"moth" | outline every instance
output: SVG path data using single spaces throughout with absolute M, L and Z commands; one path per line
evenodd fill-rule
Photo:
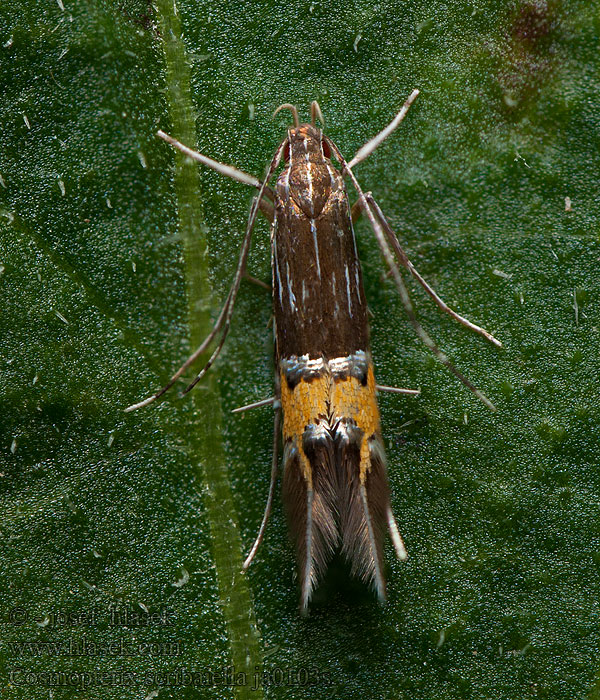
M 377 385 L 370 351 L 367 307 L 353 226 L 358 214 L 366 214 L 412 326 L 434 355 L 492 409 L 493 404 L 458 371 L 419 324 L 398 265 L 408 270 L 441 309 L 497 346 L 502 346 L 490 333 L 463 318 L 446 305 L 412 265 L 371 193 L 363 192 L 352 171 L 399 125 L 420 91 L 414 90 L 394 120 L 347 161 L 333 142 L 315 123 L 324 120 L 317 102 L 311 103 L 311 123 L 301 123 L 295 106 L 285 103 L 277 109 L 291 109 L 293 124 L 275 152 L 262 182 L 238 169 L 213 160 L 191 149 L 159 130 L 158 136 L 190 157 L 219 172 L 256 188 L 234 280 L 216 323 L 206 339 L 163 388 L 126 411 L 146 406 L 164 394 L 199 356 L 215 344 L 211 357 L 184 392 L 189 391 L 206 373 L 224 346 L 240 284 L 244 276 L 253 228 L 259 210 L 271 221 L 271 252 L 275 347 L 275 396 L 235 411 L 273 404 L 275 415 L 273 457 L 269 492 L 261 525 L 243 568 L 248 568 L 262 540 L 271 508 L 278 471 L 278 436 L 282 427 L 283 439 L 282 494 L 296 551 L 301 592 L 300 609 L 306 613 L 312 593 L 335 551 L 340 550 L 350 563 L 351 573 L 372 586 L 383 601 L 386 594 L 383 555 L 384 538 L 387 529 L 399 560 L 406 559 L 406 550 L 392 512 L 376 392 L 415 393 L 419 391 Z M 344 180 L 349 179 L 359 196 L 351 209 Z M 274 189 L 268 184 L 283 161 Z

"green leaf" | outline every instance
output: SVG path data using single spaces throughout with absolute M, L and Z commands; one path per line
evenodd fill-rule
M 7 0 L 0 9 L 1 84 L 0 219 L 1 362 L 0 520 L 0 685 L 5 698 L 271 697 L 557 699 L 600 698 L 597 610 L 600 586 L 598 362 L 599 222 L 598 14 L 590 3 L 534 0 L 515 2 L 188 2 Z M 416 267 L 454 309 L 493 332 L 505 345 L 500 352 L 444 315 L 410 282 L 420 320 L 452 360 L 498 407 L 492 414 L 431 357 L 409 326 L 366 221 L 356 229 L 372 320 L 372 349 L 379 383 L 423 389 L 418 398 L 383 395 L 380 400 L 394 507 L 410 555 L 407 563 L 396 562 L 387 547 L 389 602 L 384 608 L 336 563 L 315 595 L 308 619 L 300 618 L 294 559 L 281 506 L 276 503 L 264 542 L 248 574 L 239 571 L 260 523 L 268 489 L 272 439 L 270 408 L 231 417 L 230 410 L 272 394 L 270 295 L 244 281 L 225 350 L 205 380 L 182 401 L 175 390 L 160 403 L 127 415 L 122 410 L 160 386 L 207 334 L 226 296 L 235 269 L 252 192 L 171 152 L 154 134 L 160 127 L 207 155 L 260 176 L 285 132 L 289 115 L 270 116 L 281 102 L 295 102 L 306 119 L 311 99 L 319 100 L 328 134 L 348 157 L 390 121 L 414 87 L 422 91 L 401 127 L 355 171 L 363 187 L 373 192 Z M 268 225 L 258 223 L 249 262 L 250 274 L 267 281 L 270 273 Z

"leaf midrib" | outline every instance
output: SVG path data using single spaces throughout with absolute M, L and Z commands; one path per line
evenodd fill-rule
M 212 546 L 223 613 L 228 632 L 233 668 L 251 678 L 262 661 L 260 643 L 251 596 L 246 577 L 242 573 L 242 548 L 226 462 L 222 436 L 223 415 L 217 385 L 217 377 L 214 368 L 203 381 L 202 401 L 192 392 L 191 399 L 197 419 L 195 429 L 186 432 L 190 458 L 199 483 L 205 487 L 206 515 L 210 526 Z M 191 347 L 196 347 L 209 332 L 212 325 L 210 312 L 214 295 L 211 287 L 208 263 L 208 245 L 201 207 L 201 196 L 196 167 L 185 159 L 176 157 L 174 184 L 178 208 L 179 227 L 183 244 Z M 157 4 L 159 25 L 164 47 L 167 96 L 173 128 L 173 135 L 184 143 L 192 145 L 196 143 L 195 116 L 190 90 L 190 65 L 181 36 L 181 25 L 174 3 L 169 0 L 159 0 Z M 262 691 L 250 691 L 251 685 L 242 684 L 235 687 L 238 698 L 262 698 Z

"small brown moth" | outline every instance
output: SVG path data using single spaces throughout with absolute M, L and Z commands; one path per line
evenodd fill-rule
M 340 550 L 350 563 L 352 573 L 373 586 L 382 601 L 385 597 L 383 539 L 387 528 L 399 559 L 406 559 L 406 551 L 392 513 L 376 395 L 378 390 L 413 394 L 419 391 L 379 386 L 375 380 L 370 350 L 366 303 L 352 222 L 362 211 L 367 216 L 413 327 L 435 356 L 490 408 L 494 406 L 448 360 L 417 321 L 394 255 L 425 289 L 439 307 L 498 346 L 502 345 L 486 331 L 464 319 L 446 305 L 411 264 L 371 193 L 363 193 L 351 169 L 367 157 L 401 122 L 418 93 L 415 89 L 393 121 L 346 162 L 336 145 L 316 127 L 316 118 L 324 122 L 317 102 L 311 103 L 312 123 L 300 124 L 296 108 L 286 103 L 277 109 L 291 109 L 294 124 L 278 147 L 262 182 L 247 174 L 194 152 L 160 130 L 157 135 L 190 157 L 226 175 L 259 189 L 253 202 L 233 285 L 210 335 L 161 390 L 126 411 L 145 406 L 164 394 L 199 356 L 215 341 L 217 346 L 206 364 L 184 393 L 190 390 L 203 376 L 219 354 L 228 331 L 239 286 L 244 275 L 253 227 L 259 209 L 271 220 L 272 282 L 275 335 L 275 397 L 235 410 L 239 411 L 273 403 L 275 411 L 274 445 L 270 489 L 260 530 L 243 567 L 248 568 L 262 539 L 272 504 L 278 464 L 278 436 L 283 412 L 283 498 L 296 547 L 301 591 L 301 611 L 306 612 L 309 600 L 334 551 Z M 351 211 L 344 181 L 347 176 L 360 197 Z M 268 184 L 283 158 L 285 163 L 273 191 Z M 341 168 L 333 166 L 332 155 Z

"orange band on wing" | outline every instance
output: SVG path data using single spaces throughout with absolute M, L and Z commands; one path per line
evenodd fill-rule
M 312 423 L 316 423 L 320 419 L 326 418 L 328 414 L 330 378 L 326 375 L 312 378 L 308 381 L 302 379 L 294 388 L 290 389 L 284 373 L 281 371 L 281 401 L 283 413 L 283 431 L 284 441 L 289 439 L 294 441 L 301 457 L 304 475 L 309 485 L 312 485 L 312 477 L 310 465 L 302 446 L 302 437 L 307 426 Z
M 379 433 L 380 427 L 379 412 L 376 399 L 376 387 L 372 363 L 369 363 L 366 386 L 362 384 L 358 379 L 352 376 L 342 379 L 334 379 L 331 391 L 331 411 L 335 416 L 353 419 L 363 433 L 360 454 L 360 479 L 363 484 L 370 466 L 370 460 L 369 438 L 373 435 Z

